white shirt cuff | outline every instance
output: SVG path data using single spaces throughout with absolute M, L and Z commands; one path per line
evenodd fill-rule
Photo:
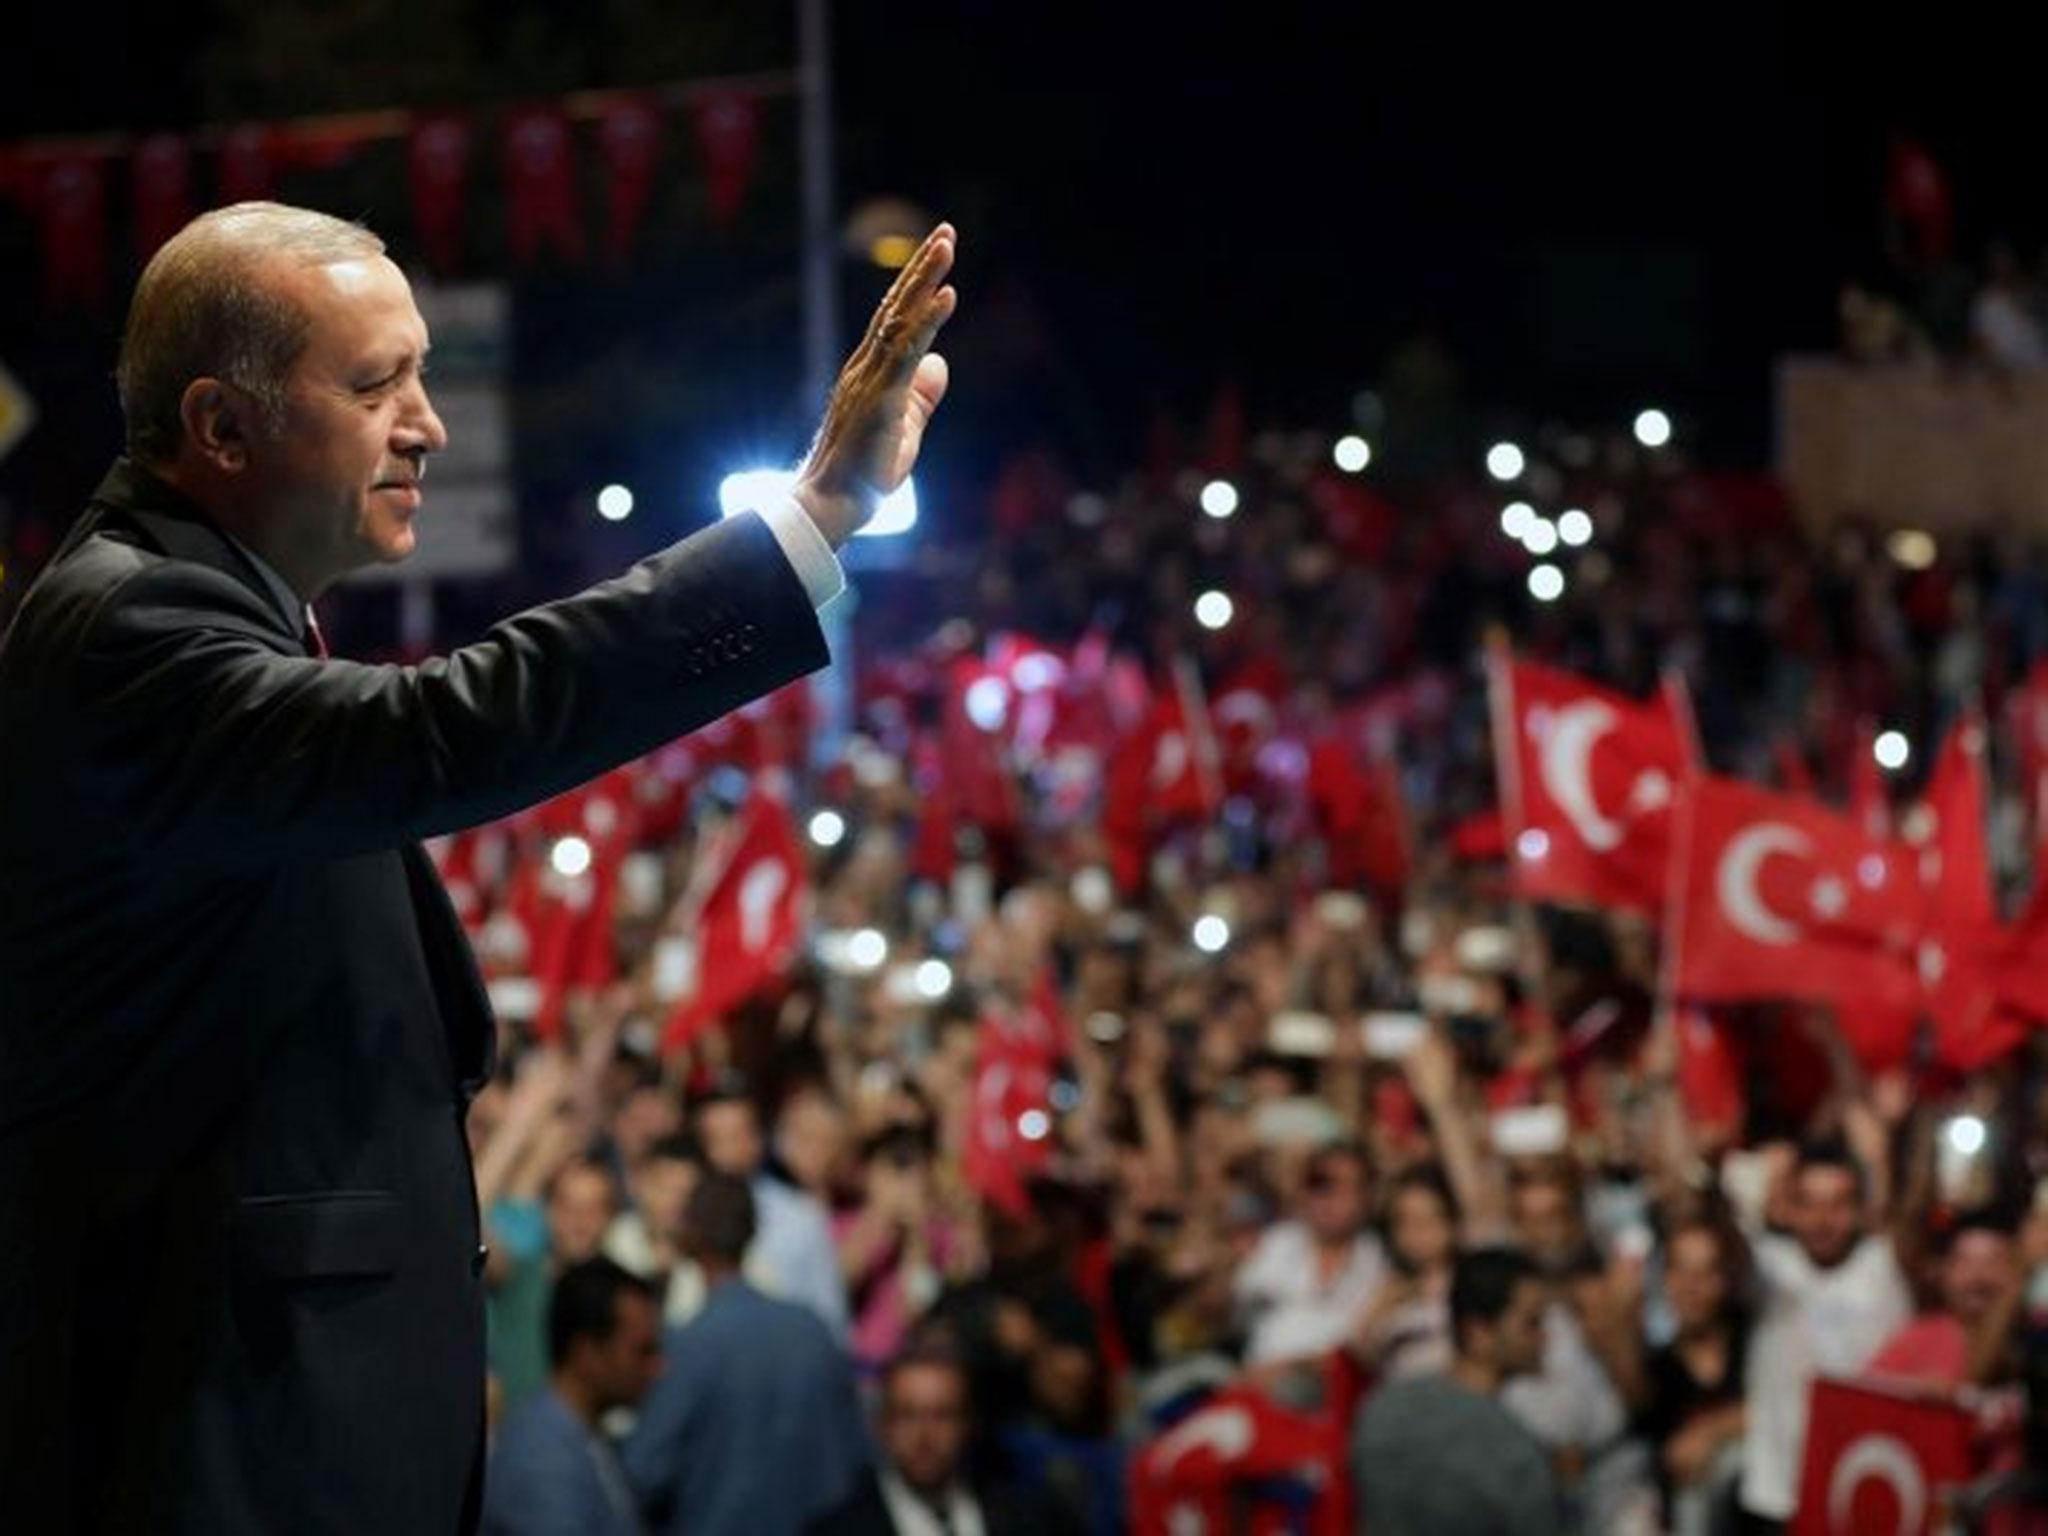
M 821 609 L 844 590 L 846 584 L 840 561 L 828 542 L 795 498 L 784 498 L 764 508 L 761 515 L 794 570 L 814 609 Z

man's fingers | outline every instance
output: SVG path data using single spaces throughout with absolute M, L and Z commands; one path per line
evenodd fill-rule
M 862 343 L 864 348 L 875 342 L 885 329 L 892 329 L 891 322 L 915 306 L 923 291 L 942 281 L 953 260 L 955 234 L 951 224 L 941 223 L 929 234 L 898 275 L 873 313 Z

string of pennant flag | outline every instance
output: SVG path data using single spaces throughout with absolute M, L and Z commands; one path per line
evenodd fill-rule
M 461 273 L 471 245 L 470 192 L 494 131 L 503 196 L 505 249 L 515 264 L 630 260 L 655 192 L 671 119 L 687 121 L 701 166 L 708 214 L 715 227 L 728 229 L 739 216 L 756 171 L 763 104 L 797 90 L 795 74 L 776 72 L 572 94 L 483 109 L 384 110 L 139 134 L 114 133 L 0 144 L 0 195 L 34 226 L 43 298 L 46 311 L 99 310 L 109 301 L 121 226 L 136 268 L 200 209 L 278 196 L 294 175 L 342 167 L 379 145 L 401 146 L 414 241 L 427 269 L 440 278 Z M 597 162 L 602 213 L 593 236 L 580 169 L 585 140 Z M 123 220 L 116 203 L 124 172 L 128 206 Z

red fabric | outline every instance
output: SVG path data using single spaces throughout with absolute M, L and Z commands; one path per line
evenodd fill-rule
M 1677 1044 L 1677 1085 L 1686 1116 L 1694 1126 L 1740 1135 L 1746 1114 L 1742 1055 L 1726 1024 L 1701 1007 L 1684 1007 L 1676 1018 Z
M 1315 821 L 1326 847 L 1330 882 L 1338 886 L 1364 885 L 1383 895 L 1398 895 L 1408 882 L 1409 856 L 1406 819 L 1397 776 L 1389 763 L 1361 763 L 1350 742 L 1326 736 L 1310 749 L 1307 790 Z
M 1053 1151 L 1051 1088 L 1060 1048 L 1052 1022 L 1034 1007 L 1011 1011 L 997 1006 L 981 1019 L 961 1170 L 969 1187 L 991 1204 L 1019 1219 L 1029 1214 L 1028 1179 L 1047 1164 Z M 1029 1135 L 1026 1130 L 1042 1128 L 1042 1134 Z M 1035 1127 L 1026 1117 L 1038 1117 Z
M 438 276 L 447 276 L 460 266 L 463 237 L 463 201 L 472 136 L 470 124 L 462 117 L 444 114 L 416 119 L 410 132 L 407 149 L 409 188 L 416 232 L 429 268 Z
M 547 250 L 566 262 L 580 261 L 585 253 L 585 238 L 576 183 L 573 141 L 566 115 L 554 106 L 534 106 L 509 113 L 503 126 L 503 160 L 509 249 L 515 262 L 531 263 Z
M 1692 833 L 1684 857 L 1678 992 L 1700 1002 L 1778 997 L 1842 1004 L 1914 1007 L 1917 983 L 1909 958 L 1921 915 L 1917 885 L 1895 849 L 1867 838 L 1848 818 L 1819 805 L 1728 779 L 1704 776 L 1693 785 L 1687 818 Z
M 25 161 L 24 182 L 37 223 L 43 275 L 42 296 L 45 307 L 53 312 L 75 307 L 97 309 L 104 303 L 107 285 L 105 156 L 94 151 L 33 156 Z
M 1932 263 L 1946 259 L 1952 243 L 1954 214 L 1952 195 L 1945 170 L 1923 144 L 1902 135 L 1892 138 L 1883 195 L 1886 213 L 1902 226 L 1909 253 Z
M 2038 861 L 2042 847 L 2048 847 L 2048 658 L 2036 662 L 2022 681 L 2011 690 L 2007 705 L 2007 719 L 2017 751 L 2022 791 L 2032 819 Z
M 1791 1536 L 1866 1536 L 1872 1532 L 1899 1532 L 1906 1536 L 1934 1536 L 1943 1501 L 1936 1491 L 1968 1481 L 1974 1470 L 1971 1415 L 1945 1401 L 1905 1396 L 1866 1384 L 1821 1380 L 1814 1383 L 1798 1508 L 1789 1528 Z
M 1970 1346 L 1968 1334 L 1961 1322 L 1951 1315 L 1939 1312 L 1920 1315 L 1904 1325 L 1886 1342 L 1865 1368 L 1869 1375 L 1901 1377 L 1945 1389 L 1955 1389 L 1966 1384 Z
M 138 264 L 146 264 L 150 257 L 192 217 L 190 144 L 183 136 L 171 133 L 149 135 L 138 144 L 132 160 L 135 253 Z
M 725 859 L 698 913 L 695 988 L 674 1008 L 663 1032 L 662 1051 L 673 1052 L 780 977 L 801 942 L 807 870 L 789 807 L 769 789 L 756 787 L 708 857 Z
M 725 90 L 702 97 L 693 106 L 692 119 L 707 178 L 708 201 L 713 223 L 721 229 L 731 228 L 751 182 L 758 152 L 760 110 L 758 100 L 746 92 Z
M 1873 723 L 1866 719 L 1858 722 L 1853 737 L 1853 745 L 1847 775 L 1850 813 L 1867 836 L 1885 839 L 1892 834 L 1890 806 L 1874 751 L 1876 732 Z
M 1105 788 L 1103 830 L 1110 847 L 1112 872 L 1126 894 L 1141 889 L 1155 834 L 1172 821 L 1205 820 L 1221 810 L 1222 788 L 1214 729 L 1206 713 L 1185 710 L 1180 691 L 1170 684 L 1154 694 L 1152 705 L 1142 723 L 1123 737 L 1112 756 Z
M 1566 672 L 1495 656 L 1495 751 L 1515 883 L 1521 894 L 1540 900 L 1586 903 L 1654 914 L 1665 905 L 1673 803 L 1688 770 L 1687 733 L 1668 694 L 1641 704 Z
M 262 123 L 244 123 L 228 130 L 221 144 L 216 170 L 217 194 L 220 204 L 229 205 L 246 201 L 270 200 L 275 192 L 271 130 Z
M 606 214 L 605 239 L 606 255 L 616 264 L 625 264 L 651 197 L 661 146 L 661 115 L 652 97 L 632 92 L 612 99 L 604 107 L 597 118 L 596 135 L 605 172 Z
M 1817 792 L 1802 743 L 1794 736 L 1780 736 L 1774 745 L 1778 785 L 1788 793 L 1811 798 Z
M 1285 1478 L 1311 1491 L 1305 1530 L 1312 1536 L 1347 1536 L 1352 1528 L 1345 1434 L 1339 1418 L 1307 1415 L 1284 1408 L 1251 1388 L 1226 1389 L 1139 1450 L 1132 1460 L 1128 1476 L 1130 1527 L 1135 1536 L 1176 1536 L 1183 1531 L 1224 1532 L 1241 1528 L 1230 1524 L 1230 1510 L 1251 1484 Z M 1249 1530 L 1256 1533 L 1293 1531 L 1284 1511 L 1267 1502 L 1251 1511 Z

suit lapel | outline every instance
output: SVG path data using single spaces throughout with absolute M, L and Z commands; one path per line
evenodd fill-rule
M 481 1089 L 495 1068 L 496 1030 L 490 1005 L 470 943 L 431 859 L 419 843 L 409 843 L 400 849 L 429 971 L 447 1033 L 452 1069 L 466 1101 Z

